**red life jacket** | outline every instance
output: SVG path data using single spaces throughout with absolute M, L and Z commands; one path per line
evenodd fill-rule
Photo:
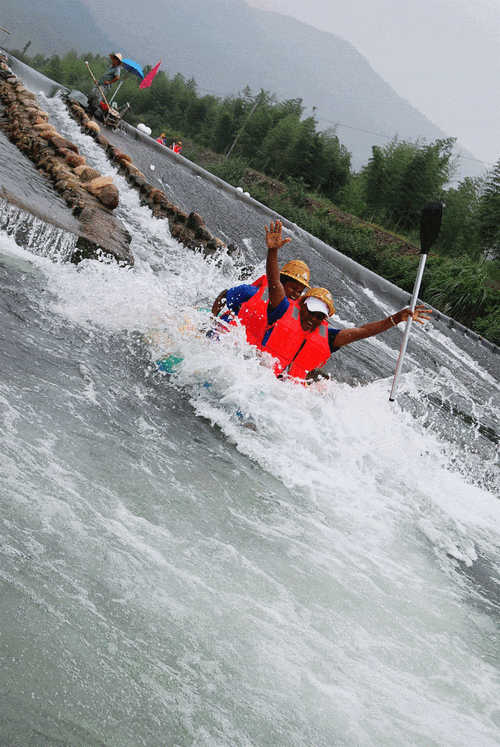
M 261 343 L 265 332 L 268 326 L 267 318 L 268 292 L 268 284 L 266 274 L 252 283 L 253 286 L 257 286 L 259 290 L 247 301 L 241 304 L 237 317 L 240 322 L 244 326 L 248 342 L 251 344 L 257 345 Z
M 326 320 L 313 332 L 305 332 L 300 325 L 300 312 L 298 304 L 291 303 L 284 316 L 273 325 L 270 335 L 265 345 L 259 344 L 259 349 L 270 354 L 277 359 L 274 368 L 275 375 L 281 378 L 295 377 L 301 379 L 305 379 L 307 373 L 315 368 L 320 367 L 326 363 L 331 354 L 328 338 L 328 324 Z

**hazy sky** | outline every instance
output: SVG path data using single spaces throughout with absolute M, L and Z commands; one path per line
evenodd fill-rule
M 252 0 L 247 0 L 249 5 L 289 15 L 347 40 L 368 60 L 373 69 L 393 87 L 395 91 L 451 136 L 457 137 L 460 143 L 488 165 L 500 160 L 500 0 L 365 0 Z M 321 115 L 318 110 L 319 125 Z

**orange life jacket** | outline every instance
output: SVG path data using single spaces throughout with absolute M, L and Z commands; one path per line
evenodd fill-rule
M 266 274 L 252 283 L 253 286 L 257 286 L 258 290 L 249 300 L 241 304 L 237 317 L 240 322 L 244 326 L 248 342 L 255 345 L 261 343 L 265 332 L 268 326 L 267 316 L 268 294 L 268 284 Z
M 291 303 L 283 317 L 275 323 L 265 345 L 258 344 L 259 349 L 270 354 L 277 359 L 274 368 L 275 375 L 281 378 L 295 377 L 301 379 L 305 379 L 307 373 L 315 368 L 320 367 L 326 363 L 331 354 L 328 338 L 328 324 L 326 320 L 313 332 L 305 332 L 300 325 L 300 312 L 298 304 Z

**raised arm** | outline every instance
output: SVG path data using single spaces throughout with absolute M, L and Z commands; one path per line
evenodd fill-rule
M 282 224 L 278 219 L 274 223 L 271 222 L 269 228 L 265 225 L 266 238 L 266 242 L 268 250 L 266 265 L 266 273 L 268 282 L 270 306 L 274 309 L 278 306 L 285 297 L 285 291 L 280 279 L 280 269 L 278 261 L 278 250 L 292 239 L 288 238 L 282 238 Z
M 379 334 L 408 319 L 411 314 L 411 308 L 406 308 L 381 321 L 371 322 L 357 328 L 342 329 L 336 335 L 334 344 L 336 348 L 342 347 L 346 345 L 361 339 L 365 339 Z M 416 307 L 411 319 L 423 325 L 430 317 L 432 311 L 421 305 Z

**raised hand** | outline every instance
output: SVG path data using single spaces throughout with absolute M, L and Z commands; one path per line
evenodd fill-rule
M 281 248 L 287 243 L 291 241 L 291 238 L 282 238 L 282 229 L 283 229 L 281 221 L 277 220 L 275 222 L 271 222 L 269 228 L 265 225 L 266 238 L 266 242 L 268 249 L 277 250 Z

